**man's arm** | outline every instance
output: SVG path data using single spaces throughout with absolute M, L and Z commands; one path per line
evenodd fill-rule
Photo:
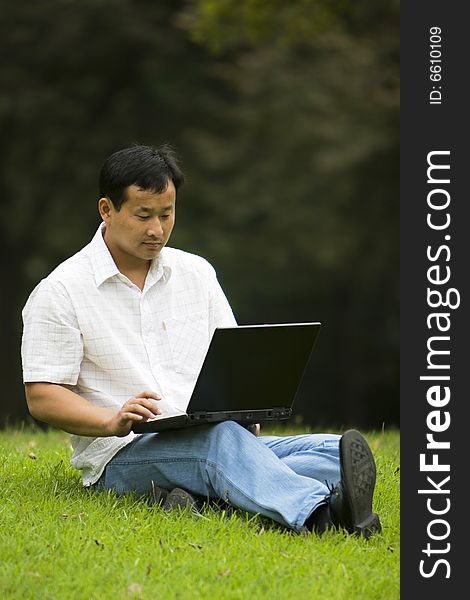
M 157 393 L 150 391 L 144 391 L 129 399 L 117 412 L 111 409 L 94 406 L 87 400 L 63 386 L 56 384 L 43 382 L 25 383 L 26 399 L 30 413 L 36 419 L 73 434 L 90 437 L 125 436 L 130 432 L 133 423 L 152 419 L 161 412 L 157 405 L 157 401 L 161 398 Z

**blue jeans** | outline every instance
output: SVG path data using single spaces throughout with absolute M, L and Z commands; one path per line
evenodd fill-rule
M 328 487 L 337 483 L 340 479 L 339 456 L 339 435 L 327 434 L 309 434 L 283 437 L 273 436 L 256 437 L 246 429 L 234 422 L 223 422 L 218 424 L 193 427 L 155 434 L 143 434 L 118 452 L 109 463 L 96 485 L 97 489 L 111 489 L 118 493 L 133 492 L 143 496 L 151 494 L 152 484 L 167 489 L 182 488 L 196 495 L 222 499 L 236 507 L 252 513 L 258 513 L 297 531 L 303 530 L 305 521 L 316 508 L 325 502 L 325 498 L 329 493 Z

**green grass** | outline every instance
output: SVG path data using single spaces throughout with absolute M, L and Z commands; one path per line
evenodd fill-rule
M 214 598 L 227 599 L 264 598 L 274 600 L 286 598 L 350 600 L 354 598 L 394 600 L 399 598 L 399 434 L 396 430 L 366 434 L 376 458 L 378 474 L 374 508 L 381 516 L 384 532 L 367 541 L 337 532 L 329 532 L 321 537 L 297 534 L 284 530 L 265 519 L 238 511 L 224 511 L 209 507 L 196 514 L 186 511 L 166 512 L 132 496 L 117 497 L 113 494 L 101 494 L 82 488 L 78 473 L 69 465 L 70 449 L 67 435 L 59 432 L 6 431 L 0 434 L 0 592 L 3 599 L 173 599 Z

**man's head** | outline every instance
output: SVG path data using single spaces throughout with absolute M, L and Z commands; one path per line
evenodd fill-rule
M 98 205 L 100 214 L 106 226 L 104 238 L 118 267 L 122 270 L 135 269 L 156 257 L 167 242 L 174 227 L 176 192 L 184 180 L 184 175 L 178 166 L 172 150 L 166 146 L 156 149 L 146 146 L 133 146 L 112 154 L 103 165 L 100 175 L 100 197 Z
M 135 145 L 116 152 L 109 156 L 101 170 L 99 180 L 100 198 L 107 197 L 112 201 L 115 210 L 119 211 L 127 198 L 127 187 L 134 185 L 143 190 L 161 193 L 166 190 L 168 182 L 172 181 L 176 191 L 184 183 L 184 175 L 178 165 L 173 151 L 167 144 L 155 149 L 149 146 Z

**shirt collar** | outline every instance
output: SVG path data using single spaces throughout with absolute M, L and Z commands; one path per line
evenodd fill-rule
M 91 263 L 94 272 L 95 282 L 98 287 L 107 280 L 114 276 L 119 275 L 120 273 L 105 242 L 103 237 L 104 227 L 104 223 L 101 223 L 89 245 Z M 164 256 L 164 247 L 159 257 L 151 261 L 151 265 L 146 279 L 145 288 L 148 288 L 161 279 L 166 283 L 169 279 L 172 271 Z
M 152 260 L 146 279 L 144 292 L 161 279 L 162 279 L 163 283 L 167 283 L 171 276 L 172 271 L 171 267 L 167 263 L 165 254 L 165 248 L 162 249 L 158 258 Z

